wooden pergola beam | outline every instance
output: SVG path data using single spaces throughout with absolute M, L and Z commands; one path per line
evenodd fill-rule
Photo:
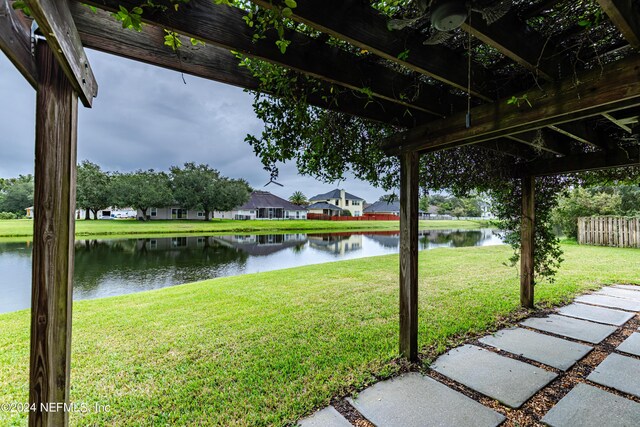
M 511 139 L 503 138 L 492 140 L 478 143 L 476 146 L 498 153 L 508 155 L 513 157 L 531 160 L 540 157 L 542 155 L 529 145 Z
M 520 280 L 520 298 L 521 306 L 525 308 L 534 308 L 535 246 L 535 177 L 530 175 L 521 179 L 522 200 L 521 229 Z
M 419 155 L 415 153 L 403 153 L 400 158 L 400 278 L 399 306 L 400 310 L 400 355 L 411 361 L 417 361 L 418 357 L 418 232 L 419 225 L 418 216 L 419 194 Z
M 515 12 L 510 13 L 490 25 L 486 24 L 480 13 L 474 12 L 469 19 L 463 24 L 462 29 L 486 44 L 494 48 L 509 58 L 531 71 L 534 75 L 539 76 L 548 81 L 554 81 L 558 73 L 558 67 L 547 60 L 545 52 L 553 51 L 553 46 L 549 46 L 540 34 L 530 28 L 518 18 Z
M 576 87 L 574 77 L 546 85 L 542 88 L 520 94 L 516 97 L 529 101 L 522 101 L 519 106 L 511 104 L 505 99 L 476 107 L 471 110 L 471 126 L 466 128 L 466 113 L 462 112 L 455 114 L 448 118 L 434 121 L 395 135 L 386 140 L 383 147 L 387 153 L 395 155 L 407 151 L 433 151 L 471 144 L 499 137 L 511 135 L 552 125 L 560 124 L 613 111 L 640 105 L 640 56 L 636 55 L 607 65 L 602 69 L 593 70 L 579 77 L 580 84 Z
M 98 86 L 85 53 L 70 11 L 68 0 L 25 0 L 42 33 L 51 47 L 54 54 L 79 97 L 85 107 L 91 107 L 93 98 L 97 96 Z
M 331 36 L 348 42 L 353 45 L 386 59 L 402 65 L 409 69 L 431 77 L 466 92 L 468 84 L 467 71 L 467 59 L 443 46 L 423 46 L 424 35 L 412 30 L 399 30 L 391 32 L 387 27 L 388 18 L 372 8 L 370 3 L 359 0 L 305 0 L 298 2 L 294 9 L 292 18 Z M 488 73 L 480 67 L 473 67 L 472 74 L 471 94 L 485 100 L 492 100 L 491 89 L 484 85 L 488 80 Z M 263 8 L 273 8 L 275 4 L 284 4 L 280 1 L 262 0 L 250 0 Z
M 70 9 L 82 41 L 86 47 L 169 69 L 194 75 L 199 77 L 253 90 L 260 90 L 259 82 L 246 67 L 239 67 L 237 58 L 228 50 L 209 44 L 194 47 L 185 43 L 177 54 L 163 44 L 165 32 L 162 28 L 149 25 L 144 25 L 141 32 L 124 29 L 107 11 L 98 10 L 94 13 L 88 8 L 79 3 L 73 2 Z M 343 112 L 380 122 L 406 127 L 411 127 L 428 117 L 420 111 L 412 111 L 408 114 L 406 107 L 383 100 L 371 101 L 363 95 L 359 97 L 348 91 L 331 94 L 328 86 L 322 91 L 309 94 L 308 101 L 315 106 Z
M 28 82 L 32 87 L 36 88 L 37 84 L 37 74 L 35 61 L 31 49 L 31 33 L 29 25 L 26 20 L 18 12 L 13 9 L 9 0 L 0 0 L 0 48 Z
M 607 145 L 602 140 L 597 131 L 584 120 L 577 121 L 548 126 L 550 129 L 556 132 L 564 135 L 578 142 L 600 149 L 607 149 Z
M 506 138 L 516 141 L 534 148 L 543 151 L 557 155 L 570 155 L 570 145 L 565 141 L 561 141 L 559 137 L 553 134 L 546 129 L 540 129 L 536 131 L 529 131 L 522 133 L 511 135 Z
M 528 175 L 537 176 L 548 176 L 607 169 L 634 166 L 640 166 L 640 150 L 636 147 L 629 147 L 631 148 L 596 152 L 581 154 L 560 158 L 537 160 L 525 165 L 520 165 L 515 176 L 524 176 Z
M 215 4 L 210 0 L 191 0 L 176 11 L 169 2 L 156 2 L 169 7 L 164 11 L 146 8 L 142 16 L 143 22 L 203 41 L 207 44 L 242 53 L 250 57 L 267 61 L 352 90 L 363 95 L 369 91 L 377 98 L 430 114 L 434 118 L 447 116 L 454 110 L 466 104 L 462 97 L 452 95 L 441 88 L 420 82 L 410 76 L 395 71 L 388 67 L 355 56 L 336 47 L 294 31 L 286 31 L 285 39 L 291 41 L 284 55 L 275 43 L 279 40 L 275 33 L 269 31 L 262 40 L 253 40 L 254 31 L 242 18 L 247 14 L 238 8 Z M 94 0 L 85 2 L 113 12 L 120 6 L 130 9 L 145 4 L 146 0 Z
M 640 6 L 633 0 L 597 0 L 601 7 L 613 23 L 621 32 L 630 45 L 636 49 L 640 49 Z
M 52 49 L 45 41 L 39 41 L 36 47 L 36 58 L 38 70 L 38 79 L 36 103 L 36 131 L 34 209 L 34 234 L 32 264 L 33 275 L 32 286 L 29 402 L 36 409 L 29 412 L 29 427 L 62 427 L 68 425 L 69 412 L 57 406 L 70 403 L 71 339 L 72 298 L 74 262 L 74 243 L 76 184 L 76 162 L 78 98 L 73 85 L 68 79 Z M 53 405 L 53 409 L 47 411 L 45 405 Z

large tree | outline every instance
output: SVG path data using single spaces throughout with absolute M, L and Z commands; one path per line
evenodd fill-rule
M 148 209 L 152 207 L 162 207 L 172 204 L 174 200 L 171 190 L 169 176 L 163 172 L 157 172 L 151 169 L 146 171 L 140 170 L 131 173 L 119 174 L 114 176 L 114 191 L 116 204 L 121 207 L 131 207 L 141 211 L 143 220 L 146 220 Z
M 85 159 L 77 168 L 77 190 L 76 203 L 78 207 L 86 211 L 85 219 L 90 219 L 89 211 L 93 212 L 95 218 L 97 218 L 97 213 L 110 205 L 114 204 L 114 195 L 111 180 L 111 175 L 100 168 L 100 166 Z
M 25 214 L 25 209 L 33 205 L 34 191 L 34 183 L 32 175 L 21 176 L 3 181 L 3 188 L 0 189 L 0 212 L 11 212 L 21 216 Z
M 171 184 L 175 200 L 181 206 L 187 209 L 200 210 L 204 212 L 204 220 L 208 221 L 212 211 L 227 211 L 243 204 L 249 199 L 250 187 L 244 180 L 234 180 L 221 176 L 218 171 L 205 164 L 190 163 L 185 163 L 182 168 L 175 166 L 171 168 Z

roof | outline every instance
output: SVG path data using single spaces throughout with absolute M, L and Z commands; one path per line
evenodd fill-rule
M 335 189 L 327 193 L 317 195 L 309 199 L 311 201 L 316 200 L 339 199 L 341 198 L 341 189 Z M 345 200 L 365 200 L 362 198 L 354 195 L 347 192 L 345 192 Z
M 387 212 L 400 212 L 400 204 L 399 200 L 396 200 L 392 202 L 384 201 L 377 201 L 364 209 L 364 213 Z
M 267 191 L 253 191 L 248 202 L 235 209 L 240 210 L 253 210 L 263 208 L 280 208 L 292 211 L 305 211 L 308 209 L 292 203 Z
M 325 202 L 318 202 L 313 204 L 309 205 L 307 209 L 311 210 L 312 209 L 325 209 L 338 210 L 342 211 L 343 209 L 335 205 Z

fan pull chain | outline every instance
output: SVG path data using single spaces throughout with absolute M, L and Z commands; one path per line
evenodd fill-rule
M 472 11 L 469 7 L 468 22 L 469 29 L 468 32 L 468 71 L 467 102 L 466 127 L 466 129 L 470 128 L 471 124 L 471 52 L 472 54 L 471 47 L 471 15 Z

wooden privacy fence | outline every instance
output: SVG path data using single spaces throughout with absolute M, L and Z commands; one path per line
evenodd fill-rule
M 640 218 L 610 217 L 582 217 L 578 219 L 578 243 L 582 244 L 603 246 L 630 247 L 640 248 Z

